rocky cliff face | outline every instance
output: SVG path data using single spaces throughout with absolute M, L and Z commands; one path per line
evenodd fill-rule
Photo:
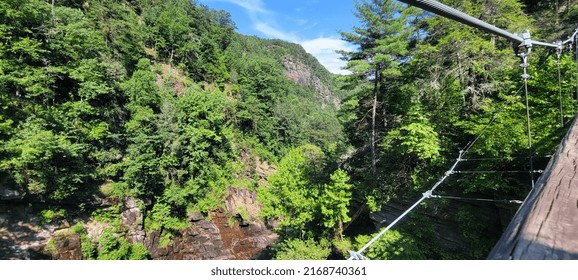
M 170 245 L 163 247 L 159 247 L 160 231 L 153 231 L 145 240 L 145 246 L 149 249 L 152 259 L 175 260 L 236 260 L 251 259 L 272 243 L 277 237 L 275 234 L 268 230 L 264 224 L 251 222 L 243 224 L 236 223 L 231 225 L 229 222 L 230 217 L 223 212 L 218 211 L 211 213 L 211 221 L 203 220 L 191 221 L 191 226 L 182 232 L 180 236 L 174 238 Z
M 249 259 L 253 258 L 277 239 L 277 235 L 268 228 L 258 217 L 260 207 L 257 202 L 255 192 L 245 189 L 229 188 L 229 193 L 225 199 L 225 208 L 209 213 L 210 218 L 198 213 L 188 213 L 189 227 L 179 232 L 166 247 L 159 246 L 161 231 L 146 233 L 143 228 L 143 215 L 136 202 L 130 197 L 123 202 L 122 223 L 126 230 L 126 238 L 132 243 L 143 243 L 153 259 L 175 260 L 180 259 L 196 260 Z M 84 222 L 88 237 L 95 242 L 109 225 L 84 217 L 66 217 L 43 225 L 40 213 L 26 203 L 4 202 L 0 207 L 0 259 L 82 259 L 82 243 L 78 234 L 71 232 L 70 225 L 80 221 Z
M 297 84 L 307 87 L 314 88 L 319 94 L 318 98 L 323 106 L 331 105 L 338 109 L 340 105 L 340 101 L 339 99 L 319 77 L 313 73 L 312 69 L 299 60 L 296 60 L 290 57 L 286 57 L 283 61 L 284 71 L 285 75 L 291 80 Z
M 170 260 L 174 259 L 197 260 L 240 260 L 253 258 L 277 239 L 277 235 L 273 232 L 259 219 L 258 214 L 261 209 L 256 200 L 256 193 L 247 189 L 229 188 L 229 194 L 225 199 L 225 208 L 209 213 L 210 220 L 206 219 L 201 213 L 189 213 L 189 228 L 181 232 L 180 236 L 174 238 L 170 245 L 163 247 L 159 246 L 161 232 L 155 231 L 146 237 L 144 242 L 153 259 L 163 259 Z M 242 210 L 243 215 L 237 214 Z

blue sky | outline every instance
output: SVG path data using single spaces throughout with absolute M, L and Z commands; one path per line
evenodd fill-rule
M 348 73 L 341 69 L 346 63 L 338 58 L 341 57 L 334 50 L 353 50 L 354 46 L 342 41 L 339 31 L 351 32 L 353 27 L 359 24 L 353 13 L 355 9 L 353 0 L 197 0 L 213 9 L 225 10 L 229 12 L 237 27 L 237 32 L 246 35 L 254 35 L 264 38 L 274 38 L 301 44 L 305 50 L 315 56 L 330 72 L 345 74 Z

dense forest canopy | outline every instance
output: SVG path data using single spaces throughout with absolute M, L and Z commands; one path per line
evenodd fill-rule
M 355 0 L 359 25 L 341 35 L 357 49 L 341 53 L 351 75 L 333 76 L 299 45 L 237 34 L 229 14 L 188 0 L 142 0 L 124 1 L 102 0 L 0 0 L 0 187 L 17 191 L 23 200 L 44 203 L 47 216 L 64 215 L 58 205 L 83 205 L 76 210 L 112 225 L 97 241 L 88 239 L 81 225 L 74 227 L 83 237 L 83 254 L 86 259 L 137 259 L 149 257 L 143 244 L 125 241 L 118 206 L 128 197 L 135 198 L 145 215 L 145 231 L 160 230 L 166 244 L 187 225 L 187 212 L 196 211 L 206 214 L 220 207 L 228 186 L 253 189 L 263 207 L 262 219 L 280 219 L 276 229 L 280 238 L 270 252 L 275 259 L 312 259 L 343 258 L 371 238 L 352 230 L 359 216 L 378 211 L 385 203 L 412 199 L 431 187 L 472 139 L 477 139 L 460 170 L 473 172 L 455 175 L 440 189 L 441 194 L 502 199 L 523 199 L 531 183 L 527 173 L 498 174 L 480 171 L 528 171 L 528 156 L 535 158 L 534 169 L 542 169 L 576 111 L 576 63 L 571 52 L 564 51 L 559 61 L 546 49 L 535 48 L 530 58 L 529 83 L 533 147 L 528 149 L 525 100 L 523 95 L 520 62 L 508 41 L 392 0 Z M 386 234 L 366 255 L 377 259 L 484 258 L 498 237 L 490 228 L 492 224 L 469 203 L 431 200 L 399 228 Z M 574 1 L 446 1 L 442 2 L 513 33 L 529 29 L 535 37 L 545 41 L 564 39 L 578 26 L 578 7 Z M 441 246 L 429 209 L 457 223 L 468 248 L 452 250 Z M 256 157 L 276 165 L 276 171 L 263 185 L 253 172 Z M 95 210 L 91 203 L 96 198 L 114 201 L 116 206 Z M 559 88 L 557 66 L 563 78 Z

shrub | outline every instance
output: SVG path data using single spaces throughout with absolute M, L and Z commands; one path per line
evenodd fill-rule
M 50 209 L 46 209 L 48 210 L 43 210 L 41 211 L 42 221 L 45 223 L 50 223 L 58 219 L 61 219 L 65 217 L 66 215 L 66 211 L 63 209 L 54 210 Z

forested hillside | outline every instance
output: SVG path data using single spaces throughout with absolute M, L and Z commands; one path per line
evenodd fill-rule
M 257 180 L 250 168 L 257 157 L 275 164 L 292 148 L 307 144 L 336 156 L 344 138 L 341 126 L 337 120 L 335 103 L 326 102 L 320 93 L 322 86 L 326 94 L 338 101 L 336 86 L 332 76 L 298 45 L 237 35 L 227 12 L 212 10 L 190 1 L 33 1 L 0 1 L 1 40 L 0 83 L 1 92 L 0 177 L 3 191 L 25 201 L 45 203 L 43 214 L 47 220 L 80 214 L 66 212 L 67 205 L 80 205 L 80 210 L 113 225 L 107 230 L 122 241 L 123 229 L 120 224 L 120 204 L 127 197 L 135 197 L 144 214 L 144 231 L 161 230 L 166 242 L 179 230 L 187 227 L 187 212 L 198 211 L 205 213 L 223 206 L 222 198 L 229 186 L 254 188 Z M 86 258 L 127 258 L 132 250 L 119 251 L 126 241 L 104 248 L 98 239 L 82 243 Z M 285 71 L 284 61 L 296 61 L 319 81 L 318 85 L 294 82 Z M 111 207 L 94 211 L 95 198 L 114 201 Z M 242 162 L 241 155 L 248 155 Z
M 157 236 L 161 248 L 182 236 L 193 220 L 211 220 L 213 211 L 222 211 L 231 187 L 251 191 L 259 205 L 259 221 L 266 222 L 279 238 L 264 254 L 273 259 L 341 259 L 367 242 L 376 228 L 361 221 L 390 203 L 406 203 L 432 187 L 469 143 L 475 142 L 459 170 L 468 172 L 453 175 L 438 194 L 491 199 L 523 199 L 531 185 L 528 156 L 534 158 L 534 170 L 542 169 L 575 112 L 576 64 L 571 50 L 562 53 L 559 64 L 562 81 L 559 88 L 556 55 L 536 47 L 530 58 L 530 99 L 533 148 L 528 148 L 525 99 L 523 94 L 520 63 L 509 42 L 391 0 L 356 0 L 358 24 L 352 33 L 342 32 L 343 39 L 357 46 L 355 51 L 342 53 L 351 75 L 333 76 L 298 44 L 239 35 L 227 11 L 216 11 L 191 0 L 78 1 L 0 0 L 0 203 L 33 205 L 39 214 L 38 227 L 67 220 L 68 231 L 78 234 L 84 259 L 151 259 L 150 244 L 131 239 L 123 216 L 128 200 L 143 214 L 137 223 L 145 236 Z M 482 204 L 460 201 L 430 200 L 400 227 L 384 236 L 366 255 L 373 259 L 485 258 L 512 213 L 496 214 L 497 221 L 483 215 L 489 211 L 516 211 L 497 203 Z M 442 2 L 513 33 L 530 29 L 534 37 L 546 41 L 565 39 L 578 25 L 578 8 L 573 1 L 451 1 Z M 439 220 L 447 220 L 466 245 L 456 247 L 446 246 L 439 240 L 444 231 L 437 227 Z M 229 214 L 231 227 L 252 220 L 244 205 Z M 86 221 L 96 221 L 104 225 L 98 235 L 89 232 Z M 53 256 L 54 243 L 48 243 L 43 250 Z M 7 234 L 0 218 L 0 236 Z M 379 227 L 392 221 L 376 221 Z

